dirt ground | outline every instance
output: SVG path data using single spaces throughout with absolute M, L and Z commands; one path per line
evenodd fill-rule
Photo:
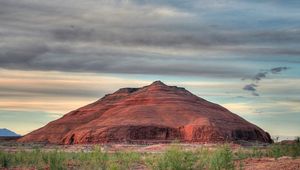
M 256 158 L 246 159 L 242 161 L 243 163 L 243 169 L 248 170 L 300 170 L 300 158 L 296 159 L 293 159 L 289 157 L 280 157 L 282 158 L 278 158 L 277 160 L 273 158 Z
M 216 144 L 155 144 L 149 145 L 127 144 L 113 144 L 95 145 L 91 144 L 81 145 L 60 145 L 38 144 L 18 143 L 8 142 L 0 142 L 0 150 L 6 151 L 9 152 L 13 152 L 21 150 L 25 150 L 29 151 L 37 148 L 41 148 L 44 150 L 54 150 L 56 149 L 63 150 L 66 152 L 81 152 L 79 151 L 87 152 L 91 151 L 96 146 L 100 146 L 101 150 L 109 153 L 113 153 L 117 151 L 132 151 L 142 153 L 161 153 L 163 152 L 172 145 L 176 145 L 186 150 L 192 150 L 203 147 L 209 148 L 213 148 L 218 145 Z M 233 149 L 236 145 L 232 145 Z

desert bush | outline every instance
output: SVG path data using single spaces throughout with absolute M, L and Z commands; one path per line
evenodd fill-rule
M 198 161 L 197 159 L 195 166 L 194 164 L 194 169 L 207 169 L 209 167 L 209 163 L 208 165 L 210 158 L 210 151 L 206 148 L 202 147 L 202 148 L 196 150 L 195 154 L 197 155 Z
M 85 155 L 88 159 L 89 167 L 89 169 L 91 169 L 106 170 L 108 165 L 109 158 L 107 153 L 102 152 L 100 147 L 95 147 L 91 153 L 85 153 Z
M 298 144 L 298 142 L 294 145 L 292 145 L 290 151 L 291 149 L 291 156 L 295 158 L 295 157 L 300 156 L 300 141 Z
M 109 169 L 116 170 L 131 169 L 134 165 L 139 163 L 140 161 L 141 163 L 141 155 L 139 153 L 133 152 L 117 152 L 111 155 L 111 159 L 109 165 Z
M 276 158 L 278 158 L 282 156 L 283 156 L 283 152 L 281 151 L 285 150 L 282 148 L 285 146 L 278 144 L 273 144 L 268 150 L 268 156 Z
M 234 154 L 234 159 L 237 160 L 241 160 L 251 157 L 251 153 L 247 150 L 243 149 L 241 149 L 237 150 Z
M 228 145 L 225 145 L 218 148 L 213 152 L 211 153 L 210 160 L 210 164 L 209 169 L 214 170 L 224 170 L 222 169 L 229 170 L 234 169 L 233 153 Z
M 9 154 L 4 152 L 0 151 L 0 167 L 3 168 L 9 168 L 11 163 L 11 160 Z
M 100 170 L 104 170 L 108 169 L 109 157 L 108 153 L 104 152 L 102 152 L 100 147 L 97 146 L 93 148 L 94 149 L 90 152 L 84 152 L 72 153 L 69 162 L 71 161 L 74 162 L 74 166 L 75 166 L 80 169 L 91 169 Z
M 271 157 L 278 158 L 282 156 L 290 156 L 295 158 L 296 157 L 300 156 L 300 143 L 294 142 L 296 143 L 290 144 L 274 144 L 269 147 L 267 151 L 267 156 Z
M 264 150 L 263 152 L 262 149 L 255 147 L 254 148 L 253 146 L 252 151 L 250 155 L 250 157 L 259 158 L 263 157 L 264 156 L 265 156 Z
M 55 150 L 56 151 L 52 151 L 48 153 L 47 152 L 48 158 L 48 162 L 50 170 L 62 170 L 67 169 L 66 158 L 66 153 Z
M 236 160 L 240 160 L 248 158 L 252 158 L 271 157 L 276 158 L 276 159 L 283 156 L 287 156 L 294 157 L 294 158 L 300 156 L 300 143 L 294 142 L 296 143 L 290 144 L 284 144 L 276 143 L 272 144 L 265 148 L 259 148 L 255 147 L 248 149 L 243 148 L 234 153 L 234 157 Z
M 18 153 L 14 156 L 15 158 L 15 165 L 22 166 L 20 163 L 25 162 L 26 166 L 26 167 L 30 167 L 34 166 L 37 169 L 44 169 L 48 162 L 44 161 L 45 157 L 47 157 L 48 153 L 44 152 L 41 149 L 37 148 L 36 148 L 30 152 L 20 151 L 22 152 L 16 152 Z M 16 158 L 18 154 L 20 154 L 20 158 L 18 158 L 22 160 L 17 160 Z
M 206 160 L 202 154 L 203 152 L 204 154 L 204 150 L 199 150 L 196 152 L 189 151 L 185 151 L 177 147 L 174 146 L 170 148 L 164 153 L 159 155 L 154 155 L 146 159 L 146 163 L 151 169 L 156 170 L 191 170 L 195 169 L 199 170 L 204 169 L 205 164 L 204 163 L 204 159 Z
M 248 149 L 246 148 L 242 148 L 238 150 L 238 151 L 234 153 L 234 159 L 239 160 L 245 159 L 248 158 L 252 158 L 271 157 L 276 158 L 276 159 L 283 156 L 287 156 L 294 157 L 294 158 L 300 156 L 300 143 L 294 142 L 296 143 L 291 144 L 287 144 L 275 143 L 263 148 L 253 147 Z
M 156 170 L 199 170 L 203 169 L 216 170 L 229 170 L 234 169 L 234 163 L 233 154 L 229 146 L 225 145 L 222 145 L 212 152 L 205 148 L 201 148 L 195 151 L 185 151 L 177 147 L 172 147 L 164 153 L 150 156 L 146 161 L 146 163 L 151 169 Z
M 53 169 L 58 170 L 66 169 L 66 165 L 65 163 L 66 157 L 64 152 L 55 151 L 47 152 L 43 152 L 39 149 L 35 149 L 32 151 L 19 151 L 14 153 L 10 153 L 0 152 L 0 158 L 2 163 L 1 164 L 2 167 L 15 167 L 26 168 L 45 169 L 48 165 L 51 170 Z
M 31 165 L 32 166 L 36 167 L 36 169 L 39 169 L 40 164 L 39 157 L 40 159 L 39 152 L 34 151 L 28 152 L 23 151 L 19 151 L 15 153 L 1 152 L 0 151 L 1 167 L 19 167 L 17 166 L 27 167 Z

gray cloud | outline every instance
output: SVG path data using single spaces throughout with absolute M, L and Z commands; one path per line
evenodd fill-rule
M 180 57 L 164 57 L 155 55 L 143 54 L 136 52 L 125 51 L 113 49 L 112 51 L 105 48 L 91 53 L 83 50 L 73 51 L 67 47 L 48 47 L 34 44 L 30 47 L 13 49 L 14 53 L 4 53 L 0 55 L 1 59 L 0 66 L 4 68 L 19 69 L 53 70 L 75 72 L 91 72 L 114 73 L 143 74 L 182 75 L 206 76 L 227 77 L 238 77 L 248 75 L 248 70 L 238 71 L 239 70 L 246 69 L 238 66 L 230 65 L 217 64 L 212 61 L 203 63 L 202 60 L 189 57 L 182 58 Z
M 288 67 L 275 67 L 277 68 L 273 68 L 270 70 L 272 74 L 275 74 L 280 73 L 280 72 L 288 69 Z
M 25 65 L 24 66 L 29 64 L 33 61 L 38 57 L 48 52 L 49 51 L 48 47 L 42 44 L 19 44 L 16 46 L 6 46 L 0 50 L 0 66 L 8 66 L 8 67 L 19 64 Z
M 252 80 L 259 81 L 264 78 L 266 78 L 266 77 L 268 73 L 269 72 L 259 72 L 261 73 L 257 73 L 253 78 L 252 76 Z
M 121 28 L 114 28 L 113 32 L 110 28 L 84 28 L 76 26 L 66 26 L 62 28 L 56 28 L 50 31 L 55 41 L 76 41 L 89 42 L 93 43 L 97 42 L 110 45 L 119 45 L 132 47 L 133 46 L 159 47 L 170 48 L 176 51 L 176 48 L 193 50 L 197 51 L 206 50 L 212 50 L 222 52 L 242 54 L 258 54 L 267 55 L 278 54 L 295 56 L 300 54 L 300 50 L 287 47 L 274 48 L 269 46 L 269 44 L 286 43 L 288 44 L 300 42 L 300 30 L 287 30 L 275 31 L 272 35 L 260 31 L 254 32 L 233 30 L 221 31 L 212 27 L 199 25 L 194 25 L 188 24 L 187 28 L 180 29 L 180 23 L 176 23 L 174 26 L 179 28 L 175 29 L 173 28 L 167 31 L 163 23 L 155 23 L 159 25 L 154 28 L 150 29 L 143 25 L 137 25 L 137 28 L 133 28 L 129 26 L 121 26 Z M 133 23 L 134 25 L 140 23 Z M 254 45 L 260 45 L 258 46 L 252 46 Z
M 53 34 L 55 39 L 63 41 L 91 41 L 93 37 L 95 30 L 93 29 L 85 29 L 78 27 L 73 26 L 75 25 L 70 25 L 69 27 L 60 29 L 53 30 Z
M 243 90 L 248 91 L 250 91 L 253 96 L 259 96 L 259 93 L 257 93 L 257 88 L 259 83 L 262 79 L 267 78 L 267 75 L 270 74 L 277 74 L 285 70 L 290 69 L 287 67 L 274 67 L 276 68 L 272 68 L 268 70 L 261 72 L 258 73 L 251 78 L 250 78 L 253 82 L 253 83 L 245 85 L 243 88 Z M 242 79 L 245 80 L 245 79 L 246 78 Z
M 248 91 L 250 91 L 251 92 L 253 96 L 258 96 L 260 95 L 256 92 L 256 88 L 258 85 L 251 83 L 252 84 L 248 84 L 243 87 L 243 90 Z
M 257 85 L 252 83 L 252 84 L 245 85 L 243 88 L 244 90 L 251 91 L 256 91 L 256 89 Z
M 84 72 L 143 74 L 186 75 L 193 75 L 213 77 L 248 77 L 252 75 L 253 66 L 242 66 L 233 62 L 253 59 L 259 61 L 278 56 L 286 56 L 286 61 L 295 60 L 300 61 L 299 57 L 300 31 L 297 27 L 286 27 L 287 20 L 275 29 L 257 22 L 251 17 L 247 18 L 234 14 L 238 9 L 234 8 L 234 4 L 240 4 L 241 8 L 254 8 L 258 7 L 256 3 L 242 3 L 238 1 L 230 1 L 231 6 L 224 3 L 218 4 L 206 1 L 201 5 L 197 2 L 180 2 L 176 3 L 169 1 L 138 2 L 134 1 L 82 1 L 78 0 L 62 2 L 58 1 L 40 2 L 29 0 L 22 1 L 13 0 L 0 2 L 0 38 L 4 41 L 0 42 L 0 67 L 4 68 L 26 70 L 51 70 Z M 262 21 L 274 19 L 280 20 L 280 18 L 266 14 L 259 7 L 258 12 L 262 13 Z M 258 81 L 266 77 L 266 73 L 261 72 L 252 78 Z M 249 28 L 240 24 L 245 19 L 253 26 Z M 222 14 L 222 19 L 215 14 L 229 10 L 233 13 Z M 291 18 L 288 10 L 282 12 Z M 294 17 L 290 22 L 300 19 Z

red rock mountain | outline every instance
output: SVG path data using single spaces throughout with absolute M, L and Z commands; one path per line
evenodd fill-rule
M 150 85 L 140 88 L 123 88 L 112 94 L 108 94 L 99 100 L 86 106 L 70 112 L 59 119 L 51 122 L 45 126 L 26 135 L 18 140 L 21 142 L 45 142 L 59 144 L 74 144 L 97 143 L 120 142 L 132 142 L 136 143 L 143 142 L 166 142 L 175 140 L 179 140 L 183 142 L 218 142 L 244 140 L 251 141 L 272 142 L 270 135 L 266 132 L 223 107 L 205 100 L 180 87 L 166 85 L 160 81 L 156 81 Z

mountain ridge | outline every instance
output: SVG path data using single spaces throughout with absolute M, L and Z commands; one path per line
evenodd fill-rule
M 17 137 L 22 136 L 6 128 L 0 128 L 0 137 Z

